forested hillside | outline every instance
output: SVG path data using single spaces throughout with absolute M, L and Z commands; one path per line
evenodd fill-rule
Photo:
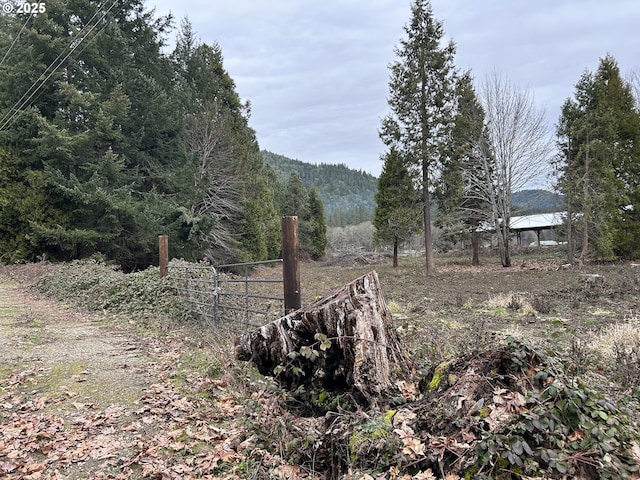
M 544 213 L 562 211 L 566 209 L 566 204 L 563 196 L 559 194 L 545 190 L 539 189 L 530 189 L 514 193 L 512 200 L 514 215 L 528 215 L 540 213 Z
M 262 150 L 262 154 L 265 161 L 275 172 L 280 181 L 286 181 L 292 172 L 297 172 L 304 184 L 308 188 L 315 186 L 322 199 L 325 209 L 328 226 L 342 226 L 360 223 L 364 221 L 371 220 L 374 206 L 374 196 L 377 190 L 377 178 L 367 172 L 351 169 L 343 164 L 323 164 L 316 165 L 297 160 L 278 154 Z
M 325 164 L 315 165 L 264 150 L 261 153 L 265 162 L 274 171 L 280 183 L 285 183 L 292 172 L 298 173 L 306 188 L 316 187 L 323 201 L 328 227 L 354 225 L 371 219 L 375 205 L 374 197 L 378 187 L 378 179 L 369 173 L 348 168 L 345 164 Z M 564 210 L 565 205 L 563 196 L 543 189 L 528 189 L 514 193 L 513 200 L 514 215 L 526 215 Z

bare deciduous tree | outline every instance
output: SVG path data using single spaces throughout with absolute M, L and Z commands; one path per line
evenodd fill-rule
M 199 196 L 200 200 L 191 206 L 189 214 L 192 218 L 207 216 L 213 220 L 214 226 L 205 239 L 210 245 L 209 254 L 217 257 L 230 255 L 235 244 L 230 225 L 242 213 L 240 181 L 234 171 L 232 157 L 232 149 L 229 145 L 228 138 L 229 133 L 227 127 L 224 114 L 214 101 L 204 106 L 197 112 L 186 115 L 185 138 L 188 150 L 195 158 L 197 165 L 194 175 L 194 187 L 200 192 Z
M 529 91 L 521 89 L 505 78 L 495 72 L 486 78 L 481 87 L 480 96 L 485 110 L 486 134 L 475 146 L 474 153 L 478 158 L 481 168 L 471 176 L 483 201 L 491 205 L 491 222 L 496 230 L 501 261 L 504 267 L 511 266 L 509 243 L 512 195 L 530 184 L 546 170 L 553 148 L 553 144 L 547 128 L 544 111 L 535 107 L 533 97 Z

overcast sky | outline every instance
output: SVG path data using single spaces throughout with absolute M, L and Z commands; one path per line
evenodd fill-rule
M 404 35 L 403 27 L 410 19 L 410 0 L 191 0 L 187 2 L 168 0 L 146 0 L 148 8 L 155 8 L 157 16 L 173 12 L 177 26 L 186 15 L 201 42 L 220 45 L 224 58 L 224 66 L 234 80 L 238 94 L 252 105 L 251 127 L 255 130 L 261 148 L 310 163 L 341 163 L 379 175 L 382 165 L 380 158 L 385 149 L 377 134 L 381 118 L 389 111 L 386 100 L 388 94 L 389 64 L 395 60 L 394 49 Z M 444 22 L 445 36 L 455 41 L 457 48 L 455 64 L 461 70 L 471 69 L 478 84 L 489 73 L 496 71 L 534 94 L 536 103 L 545 110 L 550 128 L 556 124 L 563 101 L 573 94 L 574 86 L 583 72 L 596 70 L 600 58 L 610 52 L 617 61 L 624 76 L 633 70 L 640 71 L 640 0 L 539 0 L 431 0 L 435 17 Z

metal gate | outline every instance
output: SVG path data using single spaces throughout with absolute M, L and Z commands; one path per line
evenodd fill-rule
M 249 276 L 257 266 L 282 264 L 282 258 L 257 262 L 251 262 L 220 265 L 216 267 L 184 262 L 172 262 L 168 264 L 168 280 L 172 283 L 173 287 L 189 307 L 192 313 L 208 323 L 215 323 L 223 321 L 233 322 L 249 326 L 259 327 L 274 318 L 278 318 L 284 314 L 283 280 L 281 270 L 278 278 L 262 278 Z

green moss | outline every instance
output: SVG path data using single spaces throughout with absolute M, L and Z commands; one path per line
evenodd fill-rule
M 387 419 L 388 412 L 384 416 L 366 423 L 352 433 L 349 439 L 349 449 L 350 459 L 352 463 L 356 462 L 363 445 L 369 445 L 376 440 L 385 439 L 392 433 L 392 425 Z
M 435 368 L 433 376 L 430 382 L 428 387 L 428 391 L 431 392 L 437 389 L 440 385 L 444 377 L 444 376 L 448 374 L 448 370 L 452 363 L 452 359 L 441 363 Z
M 396 414 L 397 410 L 391 409 L 387 411 L 384 416 L 384 420 L 385 424 L 390 425 L 392 425 L 392 420 L 394 415 Z
M 478 412 L 478 415 L 483 419 L 489 417 L 489 416 L 491 413 L 491 408 L 487 406 L 483 406 L 485 407 L 480 408 Z

